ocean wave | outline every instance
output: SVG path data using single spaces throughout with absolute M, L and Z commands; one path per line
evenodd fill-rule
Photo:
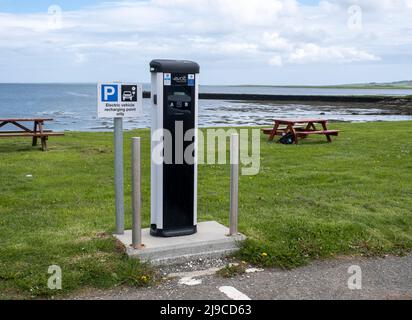
M 79 97 L 92 97 L 92 95 L 83 93 L 72 92 L 68 91 L 69 92 L 64 92 L 68 95 Z
M 70 117 L 78 115 L 77 113 L 64 111 L 56 110 L 57 111 L 50 110 L 52 111 L 44 111 L 36 112 L 36 115 L 44 115 L 61 116 L 70 116 Z

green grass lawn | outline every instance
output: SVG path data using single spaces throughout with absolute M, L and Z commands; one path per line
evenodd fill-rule
M 250 238 L 239 253 L 239 258 L 264 266 L 296 267 L 315 259 L 345 254 L 378 255 L 388 253 L 402 254 L 412 249 L 412 121 L 395 123 L 334 124 L 330 127 L 342 129 L 341 136 L 331 144 L 326 144 L 323 137 L 311 137 L 298 146 L 288 146 L 266 142 L 266 137 L 261 137 L 261 170 L 258 176 L 242 176 L 240 180 L 239 229 Z M 55 264 L 61 266 L 63 273 L 63 294 L 85 287 L 105 288 L 123 284 L 144 285 L 156 278 L 152 267 L 127 259 L 110 235 L 114 230 L 113 141 L 111 133 L 68 133 L 65 137 L 49 139 L 49 153 L 31 147 L 29 139 L 0 139 L 0 298 L 51 296 L 57 293 L 47 289 L 48 267 Z M 199 221 L 216 220 L 227 225 L 229 208 L 229 165 L 201 165 L 199 169 Z M 141 136 L 143 140 L 143 177 L 142 181 L 144 226 L 149 227 L 150 203 L 150 150 L 148 129 L 125 133 L 125 157 L 126 227 L 131 227 L 130 190 L 130 137 Z

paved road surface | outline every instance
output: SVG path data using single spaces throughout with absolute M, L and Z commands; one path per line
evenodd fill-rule
M 75 299 L 112 299 L 159 300 L 168 299 L 175 300 L 182 299 L 195 300 L 250 299 L 254 300 L 281 299 L 405 299 L 412 300 L 412 255 L 404 257 L 392 257 L 368 259 L 360 258 L 341 258 L 336 260 L 315 262 L 309 266 L 296 269 L 291 271 L 273 270 L 259 270 L 229 279 L 225 279 L 214 274 L 216 270 L 212 269 L 187 273 L 180 273 L 156 287 L 139 289 L 131 288 L 119 288 L 107 291 L 92 291 L 72 298 Z M 362 290 L 349 290 L 348 281 L 352 274 L 348 273 L 350 266 L 360 266 L 362 274 Z

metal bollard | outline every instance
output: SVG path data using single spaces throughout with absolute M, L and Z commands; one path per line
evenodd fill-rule
M 141 220 L 141 138 L 132 138 L 132 215 L 132 248 L 139 249 L 143 247 L 142 241 Z
M 116 221 L 116 234 L 120 235 L 124 234 L 124 180 L 123 157 L 123 118 L 114 118 L 114 133 L 115 155 L 115 189 Z
M 239 134 L 232 134 L 230 140 L 230 153 L 231 175 L 230 200 L 230 236 L 234 236 L 238 234 L 238 195 L 239 173 Z

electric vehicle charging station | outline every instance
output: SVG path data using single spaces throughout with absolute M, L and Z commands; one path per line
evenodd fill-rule
M 151 144 L 152 156 L 154 150 L 163 150 L 164 154 L 167 147 L 172 155 L 172 161 L 159 163 L 151 162 L 151 222 L 150 235 L 157 237 L 173 237 L 189 235 L 197 233 L 197 149 L 196 145 L 197 141 L 198 102 L 199 84 L 198 86 L 200 66 L 196 63 L 189 61 L 167 60 L 154 60 L 150 63 L 151 81 L 151 94 L 152 135 Z M 171 132 L 172 142 L 165 139 L 156 139 L 154 135 L 165 131 Z M 192 159 L 183 156 L 184 150 L 193 145 Z M 191 139 L 186 139 L 185 134 L 192 130 Z M 163 145 L 167 141 L 170 145 Z
M 246 240 L 245 236 L 237 232 L 238 186 L 239 162 L 233 159 L 239 159 L 239 137 L 236 133 L 231 136 L 231 178 L 229 228 L 215 221 L 208 221 L 197 223 L 197 135 L 199 80 L 199 64 L 189 61 L 163 60 L 154 60 L 150 63 L 151 81 L 151 114 L 152 118 L 151 137 L 151 224 L 150 228 L 141 229 L 140 156 L 140 140 L 134 137 L 132 146 L 133 162 L 133 189 L 132 193 L 133 211 L 133 223 L 132 230 L 127 230 L 122 234 L 115 234 L 116 238 L 125 246 L 127 255 L 132 258 L 138 258 L 144 261 L 150 261 L 153 265 L 176 264 L 202 258 L 220 257 L 236 252 L 239 248 L 239 242 Z M 124 97 L 128 99 L 128 92 Z

